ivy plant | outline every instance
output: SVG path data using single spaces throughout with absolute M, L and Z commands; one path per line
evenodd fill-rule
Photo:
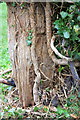
M 55 43 L 57 46 L 57 48 L 63 55 L 68 56 L 74 59 L 76 59 L 80 61 L 80 6 L 79 8 L 80 4 L 79 2 L 78 4 L 76 3 L 73 5 L 69 5 L 71 6 L 67 8 L 66 11 L 61 11 L 59 16 L 60 16 L 57 20 L 56 19 L 54 23 L 53 23 L 55 28 L 57 29 L 57 33 L 60 37 L 60 41 L 58 43 L 56 39 Z
M 29 46 L 32 44 L 31 38 L 32 40 L 32 31 L 29 31 L 26 42 L 28 47 Z

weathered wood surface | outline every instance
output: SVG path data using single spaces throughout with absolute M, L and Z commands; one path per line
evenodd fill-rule
M 28 34 L 29 31 L 31 27 L 30 22 L 29 6 L 28 3 L 26 9 L 22 9 L 18 6 L 16 7 L 12 7 L 9 2 L 8 7 L 8 29 L 9 49 L 10 57 L 12 62 L 13 70 L 13 77 L 15 80 L 17 88 L 18 86 L 20 100 L 23 104 L 24 107 L 32 103 L 32 93 L 33 85 L 35 78 L 36 75 L 35 74 L 33 63 L 31 55 L 31 47 L 29 46 L 27 46 L 26 42 Z M 45 24 L 45 12 L 44 7 L 38 4 L 38 5 L 39 6 L 35 7 L 35 14 L 36 32 L 37 32 L 35 44 L 36 48 L 35 50 L 38 63 L 38 67 L 44 72 L 44 74 L 52 80 L 53 80 L 53 72 L 54 74 L 53 67 L 53 63 L 51 59 L 48 54 L 47 47 L 46 31 Z M 44 79 L 44 77 L 41 73 L 41 79 Z M 48 84 L 51 82 L 47 81 Z

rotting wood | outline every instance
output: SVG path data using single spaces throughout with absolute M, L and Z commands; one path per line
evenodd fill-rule
M 28 34 L 31 29 L 31 25 L 30 27 L 31 22 L 30 21 L 30 17 L 32 12 L 31 11 L 29 15 L 30 4 L 27 4 L 26 8 L 25 10 L 20 8 L 19 6 L 14 7 L 7 3 L 8 7 L 8 27 L 9 37 L 8 35 L 9 43 L 9 51 L 12 64 L 12 76 L 14 79 L 16 84 L 16 88 L 18 88 L 20 104 L 21 102 L 23 107 L 28 106 L 32 103 L 33 99 L 32 93 L 33 83 L 36 78 L 38 78 L 38 74 L 39 76 L 41 74 L 39 77 L 39 81 L 42 76 L 43 81 L 45 79 L 43 75 L 40 73 L 38 72 L 40 72 L 38 67 L 34 70 L 35 66 L 36 63 L 40 68 L 40 64 L 42 63 L 44 64 L 41 69 L 45 75 L 52 80 L 53 80 L 53 66 L 52 68 L 53 63 L 49 56 L 48 57 L 47 46 L 47 42 L 45 32 L 46 34 L 45 27 L 45 11 L 42 6 L 38 5 L 38 3 L 37 2 L 35 6 L 40 7 L 38 8 L 35 7 L 35 12 L 36 10 L 35 17 L 32 19 L 36 19 L 36 23 L 35 21 L 36 26 L 33 28 L 37 27 L 37 31 L 36 29 L 37 35 L 35 36 L 34 37 L 35 33 L 33 31 L 33 38 L 31 41 L 33 42 L 31 46 L 27 46 L 26 41 L 28 36 L 27 35 L 25 32 L 25 30 Z M 35 64 L 34 63 L 31 56 L 34 55 L 35 52 L 35 59 L 36 59 L 38 63 L 35 62 Z M 49 80 L 46 83 L 46 85 L 50 83 Z M 33 48 L 34 50 L 33 54 L 32 52 L 31 54 Z M 35 47 L 34 44 L 34 40 L 35 42 Z M 37 94 L 38 96 L 38 92 L 37 90 Z M 34 29 L 32 30 L 36 31 Z M 41 12 L 44 11 L 43 13 Z M 44 23 L 44 28 L 43 26 Z M 40 31 L 38 30 L 41 29 Z M 41 21 L 38 21 L 39 20 Z
M 10 3 L 8 4 L 7 2 L 8 8 L 8 29 L 9 35 L 8 33 L 9 37 L 8 35 L 9 43 L 9 49 L 10 57 L 12 61 L 12 75 L 14 76 L 12 76 L 15 80 L 16 86 L 18 89 L 19 95 L 19 99 L 22 104 L 24 108 L 30 104 L 32 104 L 32 86 L 30 80 L 30 75 L 31 77 L 30 70 L 32 68 L 32 64 L 30 52 L 30 47 L 27 46 L 26 43 L 27 32 L 29 28 L 30 24 L 29 23 L 29 12 L 28 7 L 27 5 L 27 9 L 21 9 L 19 8 L 17 9 L 18 6 L 17 5 L 15 9 Z

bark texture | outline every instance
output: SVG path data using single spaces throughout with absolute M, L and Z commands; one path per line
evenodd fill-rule
M 38 3 L 34 4 L 26 4 L 26 8 L 22 9 L 17 5 L 16 7 L 12 7 L 10 3 L 8 3 L 8 29 L 9 49 L 10 57 L 12 62 L 13 72 L 13 77 L 15 80 L 19 93 L 20 102 L 22 103 L 23 107 L 25 107 L 29 105 L 29 104 L 33 104 L 33 95 L 34 97 L 34 102 L 38 102 L 36 98 L 37 97 L 38 97 L 38 88 L 39 88 L 38 84 L 39 84 L 41 79 L 45 79 L 45 76 L 51 80 L 53 80 L 54 73 L 53 68 L 53 62 L 51 58 L 50 56 L 49 58 L 47 47 L 49 50 L 49 44 L 47 41 L 47 39 L 50 41 L 51 37 L 51 33 L 49 33 L 48 32 L 50 29 L 47 28 L 47 32 L 46 30 L 46 24 L 51 24 L 49 23 L 45 23 L 46 19 L 45 14 L 45 10 L 42 4 Z M 28 34 L 31 29 L 32 31 L 32 45 L 28 46 L 26 42 L 28 35 Z M 49 84 L 50 83 L 47 78 L 47 84 Z M 47 33 L 47 38 L 46 37 L 46 31 Z M 47 20 L 48 22 L 48 17 Z M 35 91 L 36 88 L 36 93 Z M 33 90 L 33 94 L 32 92 Z M 49 8 L 48 9 L 49 11 Z M 50 26 L 51 28 L 51 25 Z M 50 39 L 49 38 L 50 36 Z

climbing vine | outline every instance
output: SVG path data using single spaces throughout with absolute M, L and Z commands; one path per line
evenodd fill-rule
M 32 31 L 29 31 L 26 42 L 29 47 L 32 43 L 31 38 L 32 40 Z

